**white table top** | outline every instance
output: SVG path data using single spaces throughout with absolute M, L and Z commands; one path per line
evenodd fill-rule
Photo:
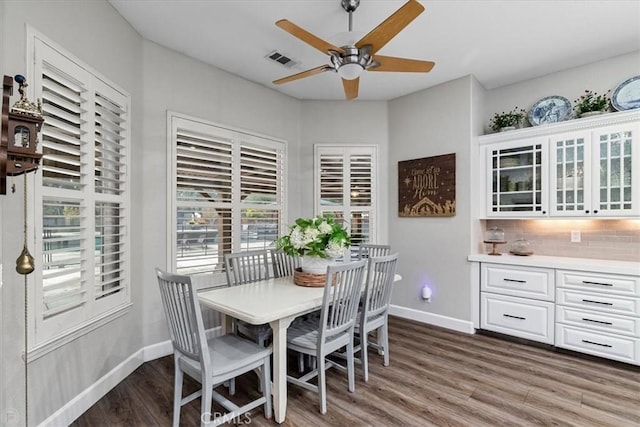
M 252 324 L 264 324 L 279 319 L 304 313 L 306 311 L 311 311 L 322 304 L 324 287 L 305 287 L 295 285 L 291 277 L 270 279 L 238 286 L 220 288 L 199 293 L 199 299 L 202 304 L 211 308 Z
M 295 285 L 291 277 L 275 278 L 238 286 L 220 288 L 198 293 L 201 304 L 236 318 L 252 324 L 263 324 L 287 317 L 300 315 L 318 308 L 322 305 L 324 287 L 307 287 Z M 394 281 L 400 280 L 402 276 L 395 274 Z

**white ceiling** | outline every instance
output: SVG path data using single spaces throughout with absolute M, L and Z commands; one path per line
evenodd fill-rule
M 366 72 L 360 79 L 360 100 L 388 100 L 470 74 L 474 75 L 486 89 L 491 89 L 626 53 L 640 49 L 640 0 L 571 0 L 444 0 L 434 1 L 422 0 L 425 11 L 379 51 L 383 55 L 435 61 L 436 65 L 429 74 L 377 72 Z M 275 79 L 329 63 L 327 56 L 274 25 L 277 20 L 285 18 L 323 39 L 339 45 L 340 35 L 348 31 L 348 15 L 337 0 L 109 0 L 119 12 L 144 38 L 262 85 L 299 99 L 343 100 L 344 94 L 339 76 L 330 71 L 278 86 L 271 83 Z M 356 40 L 371 30 L 404 4 L 404 0 L 363 0 L 353 17 Z M 264 58 L 274 49 L 300 62 L 294 69 L 287 68 Z

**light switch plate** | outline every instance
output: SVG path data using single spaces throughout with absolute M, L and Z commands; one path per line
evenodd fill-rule
M 576 243 L 582 242 L 581 241 L 581 232 L 578 230 L 573 230 L 575 231 L 571 231 L 571 242 Z

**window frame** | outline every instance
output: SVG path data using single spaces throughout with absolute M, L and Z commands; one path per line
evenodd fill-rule
M 167 116 L 167 230 L 176 230 L 167 233 L 167 264 L 169 269 L 176 271 L 178 260 L 178 223 L 177 212 L 181 203 L 177 199 L 176 177 L 177 171 L 177 135 L 179 127 L 188 128 L 192 131 L 212 135 L 218 132 L 218 136 L 228 138 L 232 145 L 231 164 L 232 172 L 231 201 L 223 205 L 231 209 L 231 252 L 238 252 L 250 249 L 242 247 L 241 235 L 242 231 L 242 213 L 244 209 L 258 208 L 279 211 L 279 217 L 277 235 L 281 234 L 287 225 L 287 142 L 281 139 L 247 130 L 218 123 L 197 117 L 169 110 Z M 241 150 L 243 146 L 255 146 L 263 148 L 271 148 L 281 153 L 279 168 L 280 173 L 279 180 L 280 186 L 277 196 L 278 203 L 273 205 L 267 204 L 257 204 L 240 201 L 241 185 Z M 227 282 L 223 268 L 215 270 L 192 274 L 202 289 Z M 198 279 L 213 274 L 213 283 L 208 279 L 203 282 Z M 222 202 L 212 202 L 217 206 L 223 206 Z
M 370 212 L 369 231 L 369 238 L 368 243 L 378 243 L 378 224 L 380 216 L 378 198 L 378 167 L 379 161 L 378 156 L 379 146 L 374 144 L 330 144 L 318 143 L 314 145 L 314 215 L 321 215 L 323 212 L 342 211 L 343 218 L 350 219 L 353 212 L 364 211 Z M 321 154 L 337 155 L 343 155 L 343 171 L 342 194 L 343 203 L 339 209 L 321 205 Z M 371 202 L 368 207 L 352 206 L 350 194 L 351 190 L 351 181 L 349 155 L 371 155 L 371 172 L 370 176 L 371 194 Z M 348 223 L 349 232 L 351 233 L 351 223 Z
M 38 260 L 30 289 L 28 328 L 29 332 L 28 359 L 32 361 L 65 344 L 120 317 L 128 312 L 131 306 L 131 271 L 130 226 L 131 192 L 131 95 L 126 91 L 65 49 L 31 27 L 27 25 L 27 76 L 36 99 L 42 99 L 42 75 L 45 58 L 70 64 L 86 77 L 87 81 L 82 83 L 92 93 L 85 103 L 91 108 L 81 114 L 86 123 L 85 131 L 79 151 L 85 160 L 81 164 L 88 170 L 81 182 L 84 189 L 78 191 L 50 188 L 44 191 L 42 170 L 37 173 L 34 185 L 34 258 Z M 80 310 L 78 306 L 45 319 L 43 305 L 44 287 L 37 284 L 43 284 L 43 201 L 51 198 L 59 200 L 79 201 L 85 208 L 84 245 L 87 254 L 81 256 L 81 262 L 86 263 L 84 284 L 87 297 Z M 95 190 L 96 149 L 96 106 L 99 96 L 106 96 L 106 100 L 122 102 L 123 120 L 124 125 L 118 136 L 124 143 L 119 155 L 124 158 L 119 173 L 123 180 L 119 187 L 121 194 L 113 195 Z M 95 246 L 96 204 L 107 204 L 116 205 L 125 213 L 118 225 L 123 231 L 118 261 L 124 266 L 117 282 L 124 284 L 121 290 L 104 298 L 96 298 L 95 263 L 95 250 L 86 250 Z M 48 49 L 48 52 L 36 54 L 38 49 Z

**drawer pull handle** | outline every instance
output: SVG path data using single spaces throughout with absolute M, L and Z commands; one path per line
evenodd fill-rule
M 525 317 L 515 316 L 507 314 L 503 314 L 504 317 L 512 318 L 522 320 L 526 320 L 526 318 Z
M 613 285 L 613 284 L 597 282 L 589 281 L 582 281 L 583 284 L 596 285 L 612 287 Z
M 612 322 L 610 322 L 594 320 L 586 318 L 582 318 L 583 321 L 591 322 L 595 323 L 608 325 L 612 325 Z
M 596 304 L 612 306 L 613 304 L 613 303 L 597 301 L 592 300 L 582 299 L 583 302 Z
M 503 280 L 507 282 L 522 283 L 526 283 L 526 280 L 520 280 L 504 278 Z
M 611 345 L 598 343 L 586 340 L 583 339 L 582 342 L 589 344 L 595 345 L 603 347 L 611 348 L 612 347 Z

